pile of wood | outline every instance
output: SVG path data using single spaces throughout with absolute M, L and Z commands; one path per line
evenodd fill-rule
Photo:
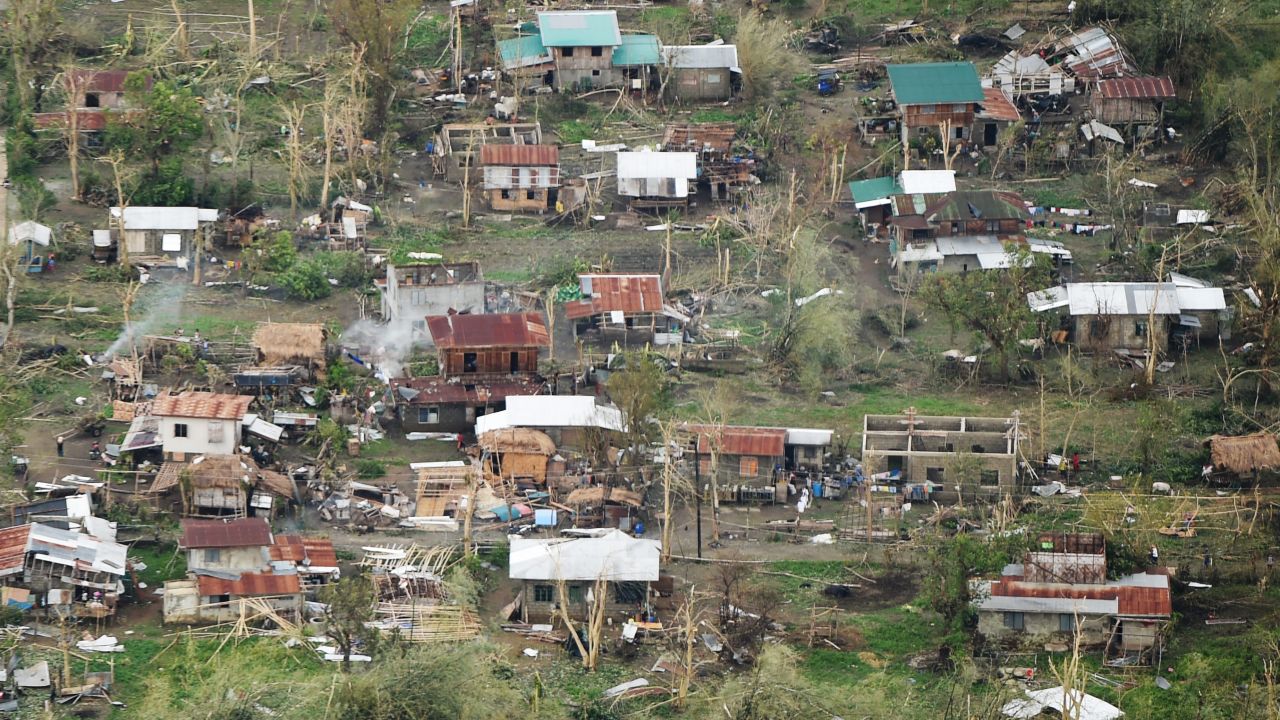
M 480 634 L 481 625 L 476 615 L 468 608 L 458 605 L 439 605 L 416 602 L 379 602 L 375 608 L 376 624 L 384 634 L 394 634 L 401 639 L 410 642 L 455 642 L 473 639 Z

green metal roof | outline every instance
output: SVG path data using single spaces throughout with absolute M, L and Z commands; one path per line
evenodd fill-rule
M 619 31 L 616 12 L 611 11 L 554 11 L 538 13 L 538 20 L 543 46 L 550 47 L 615 46 L 621 45 L 621 36 Z
M 497 43 L 503 66 L 507 69 L 511 69 L 551 62 L 551 56 L 538 35 L 532 35 L 503 40 Z
M 887 69 L 894 97 L 899 104 L 907 105 L 980 102 L 984 101 L 984 94 L 978 74 L 973 64 L 968 62 L 926 63 L 889 65 Z
M 975 219 L 986 219 L 990 220 L 1011 219 L 1025 220 L 1029 215 L 1019 196 L 1013 193 L 985 190 L 978 191 L 959 191 L 939 196 L 938 202 L 928 202 L 929 219 L 935 222 L 964 221 Z
M 614 50 L 612 60 L 613 66 L 632 66 L 657 65 L 660 61 L 660 48 L 657 36 L 646 34 L 634 34 L 621 36 L 621 45 Z
M 886 199 L 892 196 L 902 194 L 902 190 L 893 176 L 875 178 L 848 182 L 848 186 L 854 201 L 857 204 Z

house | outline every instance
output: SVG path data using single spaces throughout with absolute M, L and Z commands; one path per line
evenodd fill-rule
M 967 484 L 988 495 L 1007 494 L 1015 489 L 1018 469 L 1019 444 L 1023 439 L 1018 412 L 1007 418 L 994 418 L 967 416 L 923 416 L 911 408 L 901 415 L 865 415 L 861 457 L 865 472 L 876 484 L 895 488 L 895 492 L 923 499 L 936 490 Z
M 662 60 L 662 48 L 657 36 L 649 34 L 623 34 L 621 38 L 621 44 L 614 50 L 612 61 L 614 68 L 622 74 L 623 88 L 634 93 L 640 93 L 659 83 L 657 69 Z
M 642 152 L 617 152 L 617 185 L 619 196 L 629 199 L 629 207 L 636 210 L 682 207 L 687 206 L 691 185 L 696 191 L 697 169 L 697 154 L 690 152 Z
M 117 118 L 129 117 L 142 111 L 135 109 L 130 109 L 125 85 L 130 71 L 118 70 L 99 70 L 84 68 L 68 70 L 62 77 L 64 88 L 68 98 L 67 107 L 59 111 L 35 113 L 32 118 L 35 130 L 61 129 L 74 120 L 70 115 L 75 112 L 74 125 L 80 133 L 96 134 L 106 130 L 110 110 L 114 111 Z M 153 83 L 149 76 L 145 81 L 148 90 Z
M 1049 333 L 1054 342 L 1071 342 L 1088 349 L 1105 351 L 1114 350 L 1144 352 L 1153 347 L 1163 352 L 1172 338 L 1214 337 L 1220 333 L 1227 307 L 1222 289 L 1203 286 L 1201 282 L 1187 278 L 1176 282 L 1121 282 L 1071 283 L 1027 294 L 1029 306 L 1036 312 L 1064 310 L 1059 319 L 1058 329 Z M 1195 282 L 1197 286 L 1185 286 L 1184 282 Z
M 516 487 L 522 484 L 542 487 L 546 487 L 549 459 L 556 454 L 556 444 L 547 434 L 534 429 L 519 427 L 507 427 L 477 434 L 477 442 L 487 458 L 484 467 L 486 478 L 494 486 Z
M 955 191 L 941 194 L 897 195 L 890 199 L 889 231 L 891 263 L 901 277 L 914 272 L 965 272 L 972 270 L 1008 267 L 1008 245 L 1025 245 L 1025 232 L 1030 217 L 1024 200 L 1017 193 L 996 191 Z
M 159 420 L 159 436 L 166 458 L 179 461 L 185 460 L 187 455 L 231 455 L 237 453 L 242 440 L 242 421 L 255 397 L 192 391 L 185 391 L 174 395 L 159 396 L 153 401 L 151 414 Z
M 486 145 L 543 145 L 543 140 L 540 123 L 518 123 L 449 123 L 442 126 L 435 142 L 428 145 L 428 152 L 432 156 L 433 168 L 438 175 L 448 176 L 455 170 L 468 173 L 478 166 L 478 154 Z
M 122 228 L 126 251 L 131 261 L 158 260 L 162 258 L 189 257 L 197 247 L 198 234 L 218 219 L 218 210 L 192 207 L 155 207 L 131 206 L 124 209 L 122 222 L 120 207 L 110 207 L 109 227 L 118 238 Z
M 1129 128 L 1134 139 L 1147 134 L 1161 140 L 1164 136 L 1163 129 L 1164 107 L 1166 102 L 1176 98 L 1176 92 L 1170 77 L 1122 77 L 1099 80 L 1090 97 L 1090 110 L 1096 120 L 1109 125 Z
M 246 517 L 250 512 L 259 517 L 269 517 L 280 499 L 285 506 L 295 499 L 294 482 L 280 473 L 260 468 L 249 455 L 224 455 L 209 454 L 196 456 L 190 463 L 170 461 L 163 464 L 149 490 L 152 495 L 161 496 L 178 490 L 182 515 L 189 517 Z
M 8 244 L 22 250 L 21 265 L 26 268 L 26 272 L 37 273 L 44 271 L 46 251 L 38 248 L 48 248 L 52 239 L 52 229 L 46 226 L 31 220 L 27 220 L 11 226 L 8 231 Z
M 79 68 L 70 70 L 65 80 L 68 87 L 75 86 L 83 92 L 82 108 L 116 109 L 128 107 L 126 82 L 130 73 L 124 70 L 99 70 Z M 148 76 L 144 82 L 148 90 L 154 82 Z
M 486 145 L 481 148 L 480 160 L 484 176 L 483 186 L 490 206 L 494 211 L 511 212 L 531 211 L 540 213 L 556 206 L 559 183 L 559 147 L 552 145 Z
M 680 102 L 722 101 L 734 97 L 741 83 L 741 70 L 735 45 L 709 45 L 665 46 L 661 48 L 662 70 L 667 76 L 665 86 L 672 97 Z
M 321 323 L 280 323 L 264 322 L 255 328 L 251 341 L 259 365 L 265 367 L 300 366 L 309 372 L 326 367 L 328 330 Z
M 620 87 L 624 85 L 625 74 L 613 64 L 614 53 L 622 44 L 616 11 L 563 11 L 539 12 L 537 16 L 541 45 L 549 51 L 554 63 L 553 85 L 556 89 L 578 92 L 601 88 Z
M 522 589 L 521 618 L 525 623 L 533 620 L 550 621 L 559 617 L 561 600 L 560 585 L 564 585 L 565 612 L 572 618 L 581 619 L 586 616 L 593 600 L 606 602 L 605 617 L 618 624 L 647 613 L 651 604 L 650 584 L 658 581 L 660 570 L 660 543 L 656 540 L 634 538 L 616 528 L 593 537 L 532 539 L 511 535 L 509 558 L 509 579 L 521 581 Z M 595 597 L 594 589 L 598 581 L 605 581 L 607 589 L 603 598 Z
M 477 314 L 485 312 L 485 283 L 479 263 L 473 261 L 414 260 L 406 263 L 388 265 L 385 278 L 375 279 L 374 284 L 379 293 L 382 319 L 390 325 L 392 332 L 408 331 L 416 342 L 427 343 L 429 339 L 424 318 L 433 315 L 443 315 L 451 312 Z
M 998 144 L 1001 132 L 1022 120 L 1021 113 L 1002 89 L 993 87 L 983 89 L 984 99 L 976 116 L 973 131 L 971 136 L 976 144 L 981 147 L 991 147 Z
M 182 535 L 178 547 L 186 552 L 188 569 L 192 572 L 215 571 L 232 573 L 262 571 L 270 565 L 269 548 L 276 543 L 267 520 L 257 517 L 221 520 L 185 518 L 181 520 Z
M 968 138 L 979 108 L 986 98 L 974 64 L 967 62 L 888 64 L 887 69 L 893 98 L 900 110 L 902 121 L 902 139 L 904 143 L 910 140 L 910 132 L 938 131 L 955 140 Z
M 1042 533 L 1022 562 L 1005 566 L 999 579 L 982 583 L 977 592 L 978 632 L 989 640 L 1038 645 L 1048 641 L 1071 642 L 1077 632 L 1085 646 L 1105 645 L 1123 655 L 1142 654 L 1156 647 L 1161 626 L 1171 618 L 1172 609 L 1168 570 L 1156 568 L 1114 579 L 1108 579 L 1105 542 L 1099 533 Z
M 833 431 L 821 429 L 692 424 L 686 424 L 681 429 L 689 438 L 687 445 L 691 449 L 698 464 L 698 475 L 709 478 L 712 468 L 711 455 L 716 454 L 718 479 L 723 483 L 740 483 L 777 492 L 776 496 L 753 491 L 739 499 L 771 499 L 782 503 L 787 500 L 786 478 L 781 476 L 784 471 L 807 473 L 823 470 L 826 452 L 832 444 Z
M 1214 435 L 1204 443 L 1210 451 L 1210 464 L 1205 467 L 1203 475 L 1210 482 L 1237 484 L 1248 483 L 1254 484 L 1273 476 L 1274 471 L 1280 468 L 1280 453 L 1275 434 L 1263 431 L 1247 435 L 1237 436 Z
M 426 317 L 426 325 L 436 349 L 440 375 L 446 378 L 463 377 L 470 379 L 503 379 L 515 376 L 533 376 L 537 374 L 539 352 L 550 345 L 550 339 L 542 314 L 534 312 L 482 315 L 455 314 Z
M 896 177 L 888 176 L 849 182 L 848 187 L 853 201 L 869 237 L 878 237 L 884 232 L 887 236 L 887 227 L 892 214 L 893 197 L 904 195 L 937 195 L 956 192 L 955 172 L 951 170 L 907 170 L 899 173 Z
M 291 534 L 274 536 L 275 543 L 267 550 L 272 564 L 284 563 L 294 565 L 304 592 L 310 593 L 323 586 L 338 580 L 341 574 L 334 545 L 331 539 Z
M 498 52 L 504 73 L 517 81 L 517 86 L 522 85 L 527 87 L 550 86 L 554 83 L 555 63 L 550 51 L 543 45 L 540 34 L 531 34 L 498 41 Z
M 540 430 L 548 435 L 556 446 L 563 447 L 583 448 L 591 445 L 592 436 L 625 432 L 626 428 L 620 410 L 616 407 L 597 404 L 593 396 L 557 396 L 537 395 L 533 396 L 511 396 L 507 398 L 507 408 L 503 411 L 485 415 L 476 419 L 476 432 L 478 436 L 491 431 L 509 428 L 528 428 Z
M 680 327 L 690 318 L 666 304 L 660 274 L 622 273 L 590 273 L 578 275 L 581 299 L 569 301 L 564 306 L 566 316 L 573 325 L 575 338 L 589 333 L 607 343 L 649 343 L 657 345 L 677 344 L 681 341 Z
M 508 380 L 474 382 L 465 377 L 416 377 L 390 379 L 390 393 L 401 428 L 406 433 L 420 432 L 437 433 L 468 433 L 472 431 L 477 418 L 505 409 L 508 396 L 540 395 L 545 387 L 537 377 L 515 377 Z
M 665 126 L 661 150 L 671 152 L 693 152 L 697 154 L 696 170 L 699 182 L 707 184 L 713 200 L 728 200 L 732 191 L 758 184 L 760 179 L 755 175 L 757 164 L 754 152 L 734 153 L 734 144 L 737 134 L 736 126 L 732 123 L 679 123 Z
M 104 618 L 114 615 L 119 597 L 124 591 L 123 581 L 128 569 L 127 549 L 124 545 L 83 532 L 42 523 L 29 523 L 0 530 L 0 583 L 4 585 L 5 604 L 23 609 L 64 607 L 73 615 L 84 618 Z

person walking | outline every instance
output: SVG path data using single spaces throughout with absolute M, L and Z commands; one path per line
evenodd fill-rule
M 64 457 L 64 447 L 65 437 L 59 434 L 56 438 L 57 457 Z

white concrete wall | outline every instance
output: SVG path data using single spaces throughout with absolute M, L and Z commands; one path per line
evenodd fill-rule
M 197 418 L 163 417 L 159 419 L 164 452 L 168 455 L 182 455 L 185 460 L 198 455 L 209 454 L 220 454 L 227 455 L 236 454 L 241 439 L 242 427 L 238 420 L 212 420 Z M 211 424 L 221 424 L 221 442 L 211 441 Z M 176 427 L 184 423 L 187 427 L 187 438 L 176 437 Z
M 240 548 L 221 548 L 214 552 L 204 548 L 188 550 L 188 569 L 201 569 L 251 572 L 262 571 L 269 563 L 268 551 L 263 547 L 242 547 Z

